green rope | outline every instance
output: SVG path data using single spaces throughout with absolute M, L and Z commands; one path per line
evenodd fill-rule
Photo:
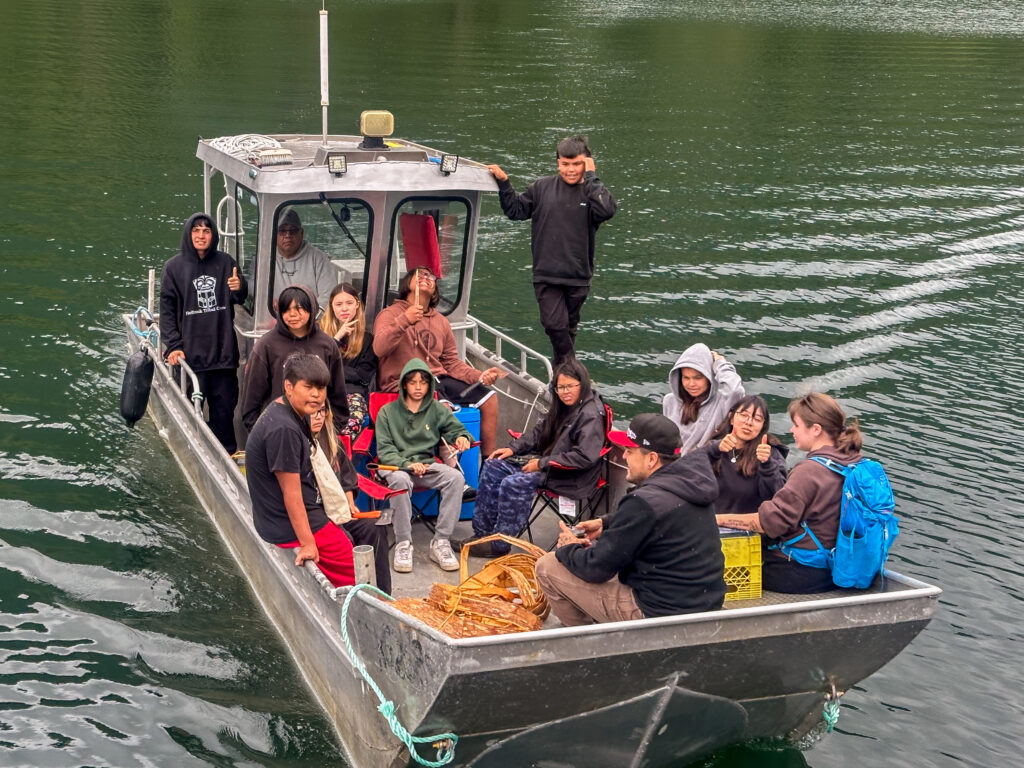
M 826 729 L 829 734 L 833 731 L 838 722 L 840 714 L 840 706 L 838 696 L 826 694 L 825 701 L 823 708 L 823 717 L 826 724 Z
M 341 633 L 348 653 L 356 669 L 376 695 L 380 703 L 377 708 L 387 721 L 394 735 L 407 746 L 410 756 L 418 763 L 429 768 L 440 768 L 454 760 L 454 750 L 459 738 L 455 733 L 444 733 L 426 737 L 414 737 L 399 722 L 395 713 L 395 706 L 393 702 L 385 699 L 384 695 L 356 654 L 348 633 L 348 612 L 351 601 L 359 591 L 369 590 L 389 600 L 395 599 L 375 586 L 368 584 L 358 584 L 351 588 L 343 604 L 341 614 Z M 428 761 L 417 754 L 416 744 L 425 744 L 439 742 L 437 761 Z

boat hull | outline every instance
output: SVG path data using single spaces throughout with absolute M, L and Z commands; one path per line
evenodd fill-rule
M 363 592 L 353 598 L 348 623 L 354 649 L 388 699 L 395 703 L 398 720 L 416 736 L 452 731 L 460 736 L 453 765 L 482 766 L 546 764 L 603 766 L 643 765 L 655 768 L 698 758 L 724 745 L 749 739 L 799 737 L 820 723 L 823 697 L 833 684 L 841 692 L 876 671 L 905 647 L 927 624 L 935 610 L 940 589 L 891 573 L 884 591 L 837 593 L 835 597 L 581 628 L 557 628 L 519 635 L 453 640 Z M 359 768 L 409 765 L 409 755 L 377 711 L 377 699 L 355 669 L 339 631 L 340 603 L 302 569 L 295 568 L 288 553 L 260 540 L 253 529 L 246 482 L 161 364 L 155 372 L 148 411 L 167 445 L 339 735 L 346 761 Z M 127 317 L 131 350 L 140 344 Z

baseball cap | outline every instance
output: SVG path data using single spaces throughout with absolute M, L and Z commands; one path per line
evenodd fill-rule
M 678 453 L 680 446 L 680 436 L 679 431 L 674 422 L 661 414 L 645 413 L 634 417 L 626 431 L 611 430 L 608 435 L 610 442 L 623 447 L 636 447 L 662 454 L 670 455 Z

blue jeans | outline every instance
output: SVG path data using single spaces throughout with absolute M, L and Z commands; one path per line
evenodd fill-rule
M 516 536 L 528 520 L 536 492 L 544 477 L 544 472 L 525 473 L 513 463 L 499 459 L 492 459 L 485 462 L 481 470 L 473 521 L 474 534 L 479 537 L 495 533 Z M 495 553 L 504 554 L 510 550 L 510 546 L 504 542 L 494 542 L 492 546 Z

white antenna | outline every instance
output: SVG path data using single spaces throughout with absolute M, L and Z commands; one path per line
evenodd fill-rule
M 328 11 L 323 7 L 319 13 L 320 19 L 320 69 L 323 139 L 323 146 L 327 148 L 328 122 L 329 90 L 328 43 Z

